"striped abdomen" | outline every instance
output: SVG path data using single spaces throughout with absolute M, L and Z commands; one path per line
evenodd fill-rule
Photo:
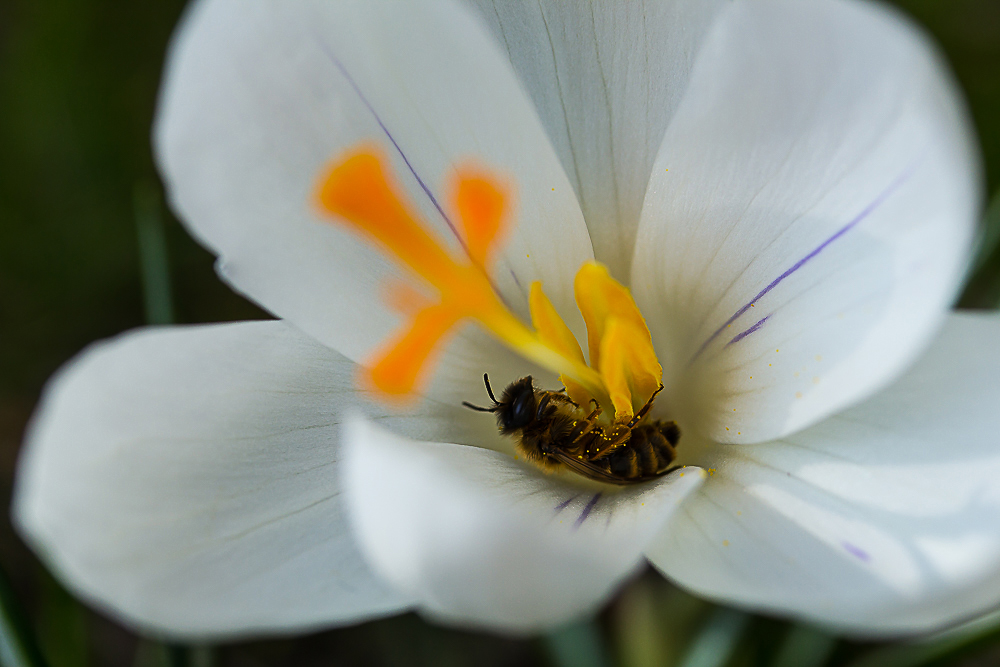
M 629 441 L 605 457 L 591 462 L 607 470 L 612 475 L 630 480 L 657 476 L 665 472 L 676 457 L 675 446 L 679 440 L 680 432 L 675 422 L 662 422 L 656 421 L 634 427 Z

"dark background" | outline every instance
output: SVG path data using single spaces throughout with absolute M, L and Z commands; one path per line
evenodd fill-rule
M 267 317 L 219 282 L 212 269 L 213 257 L 195 243 L 165 208 L 151 153 L 149 134 L 166 44 L 184 4 L 181 0 L 0 0 L 0 496 L 4 505 L 0 522 L 0 644 L 35 641 L 51 667 L 115 666 L 156 667 L 359 665 L 619 665 L 633 667 L 686 663 L 689 667 L 727 665 L 1000 665 L 1000 621 L 960 635 L 894 645 L 869 645 L 836 641 L 812 630 L 761 617 L 747 617 L 691 598 L 651 574 L 634 581 L 596 621 L 543 638 L 514 641 L 431 626 L 411 615 L 300 638 L 207 647 L 178 647 L 140 637 L 78 604 L 46 573 L 11 530 L 7 511 L 15 462 L 23 430 L 46 378 L 88 343 L 158 319 L 189 323 Z M 990 194 L 1000 187 L 1000 0 L 899 0 L 899 4 L 938 39 L 964 89 L 981 139 Z M 988 243 L 960 303 L 963 307 L 993 308 L 1000 304 L 1000 248 Z M 165 247 L 172 309 L 144 295 L 143 272 Z M 734 641 L 732 658 L 698 662 L 691 652 L 698 641 L 717 647 Z M 1000 209 L 995 198 L 988 224 L 1000 231 Z M 142 259 L 140 235 L 152 255 Z M 815 653 L 813 662 L 787 657 Z M 604 659 L 587 648 L 602 647 Z

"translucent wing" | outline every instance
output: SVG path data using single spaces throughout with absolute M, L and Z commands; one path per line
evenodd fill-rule
M 612 484 L 623 485 L 632 483 L 642 480 L 637 480 L 620 477 L 609 472 L 591 462 L 556 449 L 547 454 L 554 458 L 575 472 L 583 476 L 593 480 Z

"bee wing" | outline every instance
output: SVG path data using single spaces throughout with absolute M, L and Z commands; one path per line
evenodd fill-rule
M 628 484 L 634 481 L 617 476 L 588 461 L 587 461 L 556 449 L 548 453 L 562 463 L 575 472 L 583 476 L 594 480 L 608 483 L 621 485 Z
M 622 477 L 609 472 L 591 462 L 558 450 L 553 450 L 547 454 L 553 457 L 578 474 L 593 480 L 618 485 L 627 485 L 655 480 L 681 467 L 675 466 L 655 474 L 629 478 Z

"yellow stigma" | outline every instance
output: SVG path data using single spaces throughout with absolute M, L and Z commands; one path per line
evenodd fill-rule
M 394 286 L 392 302 L 409 318 L 407 324 L 366 363 L 364 380 L 388 398 L 410 397 L 424 383 L 437 351 L 459 323 L 469 318 L 524 357 L 559 375 L 570 397 L 586 410 L 592 398 L 602 406 L 613 405 L 616 420 L 628 420 L 660 385 L 661 373 L 646 325 L 628 290 L 612 278 L 604 267 L 592 261 L 583 265 L 575 278 L 575 296 L 588 330 L 589 366 L 575 337 L 544 293 L 539 282 L 532 283 L 529 301 L 533 329 L 512 314 L 495 292 L 488 277 L 507 224 L 509 193 L 499 178 L 480 168 L 459 167 L 452 189 L 452 199 L 467 256 L 456 257 L 421 224 L 395 184 L 382 154 L 373 147 L 360 147 L 336 162 L 323 176 L 318 193 L 319 205 L 338 222 L 366 238 L 436 292 L 437 299 L 429 299 L 408 285 Z

